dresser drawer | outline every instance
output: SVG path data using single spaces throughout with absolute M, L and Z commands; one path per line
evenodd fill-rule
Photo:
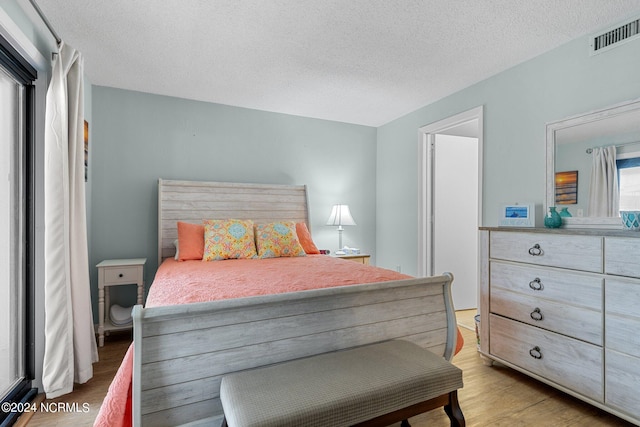
M 104 268 L 104 285 L 117 284 L 133 284 L 137 283 L 138 279 L 138 274 L 141 268 L 134 266 L 130 267 L 122 267 Z
M 640 278 L 640 238 L 605 237 L 605 273 L 610 274 Z
M 602 402 L 604 398 L 603 381 L 603 351 L 600 347 L 494 315 L 490 315 L 490 353 L 495 356 L 531 372 L 597 401 Z
M 492 289 L 490 301 L 490 312 L 551 331 L 563 334 L 598 345 L 603 345 L 603 330 L 602 311 L 584 308 L 571 305 L 504 290 L 496 290 Z
M 605 285 L 605 328 L 606 344 L 607 348 L 634 355 L 640 356 L 640 280 L 607 278 Z
M 619 353 L 611 350 L 606 350 L 606 356 L 607 364 L 605 369 L 606 387 L 605 403 L 610 406 L 627 413 L 635 417 L 640 417 L 640 393 L 638 393 L 638 384 L 640 384 L 640 358 Z
M 539 265 L 551 266 L 593 272 L 602 272 L 602 253 L 602 238 L 597 236 L 558 235 L 530 232 L 490 232 L 490 258 L 495 259 L 500 259 Z
M 589 308 L 602 311 L 603 279 L 599 276 L 564 270 L 560 270 L 522 264 L 516 265 L 492 260 L 490 264 L 490 280 L 492 293 L 495 289 L 502 289 L 551 300 L 564 304 L 568 302 L 572 305 Z

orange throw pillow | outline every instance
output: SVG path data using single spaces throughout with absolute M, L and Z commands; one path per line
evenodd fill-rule
M 182 222 L 177 222 L 178 238 L 178 261 L 191 260 L 200 260 L 203 258 L 204 250 L 204 225 L 200 224 L 194 224 Z
M 302 222 L 303 223 L 296 223 L 296 231 L 298 239 L 304 250 L 306 254 L 320 254 L 320 252 L 314 243 L 312 239 L 306 223 Z

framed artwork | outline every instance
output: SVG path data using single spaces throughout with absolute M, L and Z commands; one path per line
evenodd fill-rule
M 555 175 L 555 201 L 556 205 L 577 204 L 578 178 L 578 170 L 574 171 L 557 172 Z
M 84 160 L 85 182 L 89 181 L 88 180 L 88 161 L 89 155 L 88 157 L 89 141 L 89 127 L 88 123 L 85 119 L 84 122 Z

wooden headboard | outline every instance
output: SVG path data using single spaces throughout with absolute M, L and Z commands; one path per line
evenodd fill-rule
M 302 185 L 249 184 L 241 183 L 186 181 L 166 180 L 158 179 L 158 264 L 175 254 L 174 242 L 177 237 L 177 222 L 201 223 L 204 219 L 250 219 L 257 223 L 263 223 L 281 220 L 290 220 L 298 222 L 305 222 L 309 227 L 309 213 L 306 186 Z

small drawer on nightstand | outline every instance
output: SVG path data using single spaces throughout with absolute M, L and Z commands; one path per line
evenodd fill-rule
M 108 268 L 104 269 L 104 281 L 106 285 L 113 284 L 136 283 L 138 280 L 138 275 L 139 269 L 136 265 L 132 267 L 126 267 Z
M 366 254 L 349 254 L 345 255 L 336 255 L 337 258 L 340 258 L 356 262 L 362 264 L 369 265 L 370 263 L 370 255 Z

